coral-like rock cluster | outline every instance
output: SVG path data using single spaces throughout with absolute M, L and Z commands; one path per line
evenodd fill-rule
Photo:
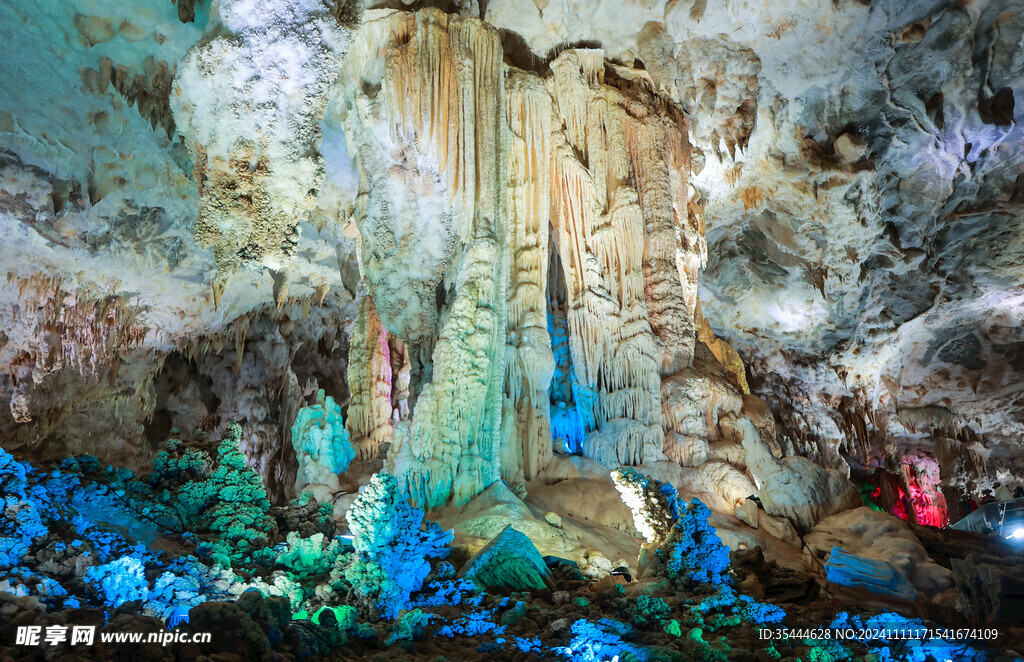
M 372 614 L 379 614 L 388 619 L 394 618 L 407 604 L 411 593 L 419 590 L 430 569 L 428 558 L 445 557 L 448 552 L 447 546 L 451 539 L 451 532 L 444 532 L 433 522 L 423 523 L 421 512 L 403 501 L 395 478 L 388 474 L 375 474 L 356 500 L 346 515 L 353 538 L 355 553 L 351 562 L 345 569 L 345 578 L 355 587 L 361 605 Z

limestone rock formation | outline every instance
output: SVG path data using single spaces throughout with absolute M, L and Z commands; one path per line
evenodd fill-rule
M 737 424 L 742 436 L 748 469 L 758 486 L 758 495 L 768 514 L 786 517 L 800 529 L 807 530 L 829 515 L 857 507 L 861 502 L 860 495 L 852 483 L 837 470 L 823 468 L 804 457 L 794 456 L 776 459 L 771 453 L 767 446 L 761 443 L 759 434 L 750 421 L 742 418 Z
M 904 574 L 899 572 L 887 561 L 869 559 L 848 553 L 837 547 L 833 547 L 825 564 L 826 574 L 828 581 L 837 585 L 860 589 L 889 598 L 906 602 L 913 602 L 918 596 L 917 591 Z
M 973 623 L 1002 623 L 1008 625 L 1020 625 L 1022 618 L 1019 595 L 1022 587 L 1022 562 L 1018 559 L 993 558 L 970 553 L 965 559 L 952 561 L 953 574 L 956 584 L 963 593 Z
M 606 65 L 602 51 L 569 50 L 554 61 L 548 79 L 511 68 L 502 81 L 501 46 L 485 23 L 429 11 L 413 14 L 385 11 L 367 14 L 343 66 L 345 104 L 338 107 L 361 178 L 355 220 L 360 232 L 362 272 L 384 329 L 419 351 L 431 377 L 420 386 L 410 424 L 396 427 L 389 464 L 417 501 L 431 507 L 467 500 L 501 475 L 511 481 L 532 479 L 552 457 L 548 391 L 556 370 L 547 321 L 550 282 L 564 283 L 567 344 L 571 360 L 576 426 L 590 429 L 584 452 L 609 464 L 636 464 L 663 459 L 660 378 L 690 366 L 694 352 L 697 273 L 705 258 L 703 232 L 686 183 L 690 165 L 686 122 L 680 110 L 658 95 L 640 72 Z M 496 345 L 499 321 L 506 327 L 504 349 Z M 472 154 L 472 176 L 461 163 Z M 511 182 L 500 196 L 499 176 Z M 356 321 L 361 328 L 374 322 L 370 317 Z M 471 106 L 454 105 L 461 98 L 472 99 Z M 378 333 L 359 328 L 357 338 Z M 423 184 L 410 190 L 410 176 Z M 371 378 L 352 373 L 358 384 Z
M 949 569 L 939 566 L 930 558 L 919 541 L 903 521 L 893 515 L 861 507 L 828 517 L 820 521 L 804 539 L 811 552 L 825 558 L 836 546 L 846 553 L 889 564 L 918 591 L 933 597 L 950 587 L 954 580 Z
M 545 590 L 550 582 L 550 572 L 537 549 L 525 535 L 510 526 L 507 527 L 471 558 L 459 574 L 482 588 L 492 589 L 503 588 L 516 591 L 529 590 Z
M 380 444 L 390 443 L 393 433 L 393 414 L 401 418 L 401 396 L 392 386 L 397 382 L 393 363 L 394 359 L 387 332 L 376 313 L 372 297 L 368 296 L 361 297 L 350 344 L 347 376 L 351 395 L 346 426 L 353 439 L 359 457 L 364 460 L 376 458 Z M 399 364 L 397 379 L 401 379 L 404 362 Z
M 356 218 L 362 240 L 362 263 L 377 310 L 385 326 L 408 343 L 419 342 L 432 332 L 437 315 L 435 290 L 451 264 L 457 264 L 445 286 L 453 288 L 449 312 L 439 326 L 431 357 L 433 380 L 422 387 L 411 424 L 397 430 L 389 466 L 417 502 L 432 508 L 453 499 L 461 505 L 499 477 L 503 340 L 508 266 L 505 206 L 498 179 L 504 169 L 499 148 L 502 143 L 501 47 L 496 32 L 481 23 L 428 10 L 417 14 L 387 12 L 368 18 L 354 39 L 342 78 L 358 86 L 346 92 L 350 105 L 345 120 L 360 173 L 360 198 Z M 397 149 L 422 180 L 425 196 L 409 189 L 404 166 L 389 166 Z M 376 76 L 376 93 L 362 80 L 366 75 Z M 419 246 L 419 237 L 431 236 L 431 246 Z M 462 98 L 474 100 L 469 108 L 459 105 Z M 388 58 L 377 59 L 390 46 Z M 440 99 L 447 107 L 434 109 Z
M 1024 482 L 1021 305 L 1024 193 L 1024 24 L 1018 0 L 858 2 L 655 0 L 402 0 L 187 0 L 114 3 L 43 0 L 0 5 L 0 233 L 0 459 L 8 467 L 0 558 L 11 577 L 0 586 L 42 602 L 0 598 L 5 614 L 57 623 L 81 599 L 91 610 L 145 600 L 147 612 L 167 617 L 176 601 L 196 609 L 194 621 L 237 632 L 245 655 L 313 658 L 349 644 L 362 655 L 381 642 L 418 654 L 424 636 L 463 638 L 482 654 L 663 656 L 640 641 L 652 637 L 694 660 L 720 658 L 722 637 L 741 650 L 751 622 L 779 623 L 786 614 L 750 596 L 774 590 L 764 571 L 727 583 L 724 545 L 822 581 L 822 596 L 789 577 L 794 601 L 843 600 L 833 587 L 866 572 L 892 598 L 923 597 L 900 608 L 947 621 L 977 615 L 1011 625 L 1018 583 L 1013 564 L 961 553 L 945 526 L 998 482 L 1001 501 Z M 150 526 L 112 499 L 127 489 L 163 519 L 167 503 L 205 494 L 158 552 Z M 168 549 L 210 529 L 209 515 L 231 545 L 193 551 L 232 569 L 168 558 Z M 479 596 L 443 557 L 451 545 L 476 563 L 492 596 Z M 809 659 L 825 655 L 805 643 L 759 642 L 749 655 Z M 826 657 L 894 657 L 905 650 L 861 642 Z M 554 588 L 547 606 L 498 594 L 509 588 Z M 230 513 L 214 497 L 241 484 L 243 511 Z M 227 438 L 219 473 L 203 444 Z M 65 528 L 88 542 L 88 551 L 57 540 Z M 667 576 L 685 596 L 658 603 Z M 334 504 L 288 503 L 308 491 Z M 868 622 L 914 624 L 905 617 L 881 613 Z M 160 467 L 150 482 L 125 474 L 149 469 Z M 712 593 L 693 593 L 693 582 L 718 584 Z M 127 614 L 104 627 L 133 625 Z M 540 555 L 558 556 L 549 573 Z

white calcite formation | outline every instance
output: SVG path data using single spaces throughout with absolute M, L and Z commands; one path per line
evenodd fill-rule
M 352 87 L 344 92 L 350 103 L 345 120 L 352 151 L 360 172 L 360 198 L 355 216 L 362 240 L 362 267 L 382 321 L 389 329 L 412 344 L 432 335 L 437 315 L 436 292 L 442 276 L 452 265 L 449 306 L 439 324 L 431 358 L 433 377 L 420 391 L 411 424 L 398 428 L 388 467 L 417 503 L 433 508 L 451 499 L 463 504 L 499 477 L 499 466 L 508 248 L 500 149 L 503 123 L 501 49 L 497 33 L 480 22 L 426 10 L 417 14 L 386 12 L 368 20 L 356 35 L 341 78 Z M 423 198 L 404 178 L 409 168 L 429 192 Z M 404 263 L 409 253 L 416 255 L 425 272 Z M 432 246 L 419 245 L 424 236 Z
M 359 302 L 359 307 L 349 347 L 349 365 L 347 375 L 351 394 L 346 425 L 360 459 L 369 460 L 375 458 L 380 444 L 390 442 L 392 438 L 392 415 L 401 413 L 392 407 L 395 374 L 391 349 L 387 332 L 376 313 L 372 297 L 364 295 Z
M 241 264 L 258 265 L 286 273 L 288 263 L 297 253 L 299 226 L 316 204 L 316 194 L 324 173 L 319 151 L 320 123 L 327 102 L 326 86 L 334 80 L 345 43 L 344 33 L 323 3 L 313 0 L 282 2 L 275 0 L 229 0 L 218 4 L 224 33 L 194 48 L 183 61 L 169 101 L 177 124 L 193 157 L 200 206 L 194 232 L 201 247 L 213 247 L 218 272 L 213 282 L 215 300 L 219 300 L 228 279 Z M 277 273 L 274 284 L 288 276 Z
M 827 516 L 861 505 L 861 497 L 855 486 L 841 473 L 835 470 L 823 468 L 804 457 L 792 456 L 779 459 L 773 456 L 768 446 L 761 442 L 759 433 L 749 420 L 744 419 L 736 423 L 741 435 L 748 470 L 759 488 L 758 494 L 767 514 L 786 517 L 799 528 L 808 529 Z
M 486 20 L 519 35 L 536 57 L 550 56 L 564 43 L 599 43 L 614 60 L 631 63 L 638 58 L 657 86 L 687 110 L 691 140 L 704 167 L 692 180 L 704 203 L 710 261 L 701 281 L 701 304 L 711 325 L 748 358 L 758 393 L 768 400 L 798 452 L 843 470 L 843 455 L 884 463 L 897 476 L 904 456 L 912 464 L 924 443 L 930 456 L 940 461 L 942 481 L 958 499 L 971 480 L 1015 482 L 1024 470 L 1017 456 L 1021 437 L 1019 348 L 1024 338 L 1014 317 L 1022 302 L 1010 283 L 1019 282 L 1024 237 L 1012 220 L 1022 212 L 1018 179 L 1024 167 L 1020 44 L 1024 21 L 1014 0 L 993 0 L 953 6 L 928 0 L 891 4 L 844 2 L 828 5 L 800 2 L 593 2 L 510 0 L 487 4 Z M 898 419 L 899 410 L 941 406 L 957 421 L 909 428 Z
M 523 72 L 511 72 L 506 81 L 506 120 L 509 127 L 507 207 L 510 223 L 511 255 L 507 302 L 508 315 L 505 354 L 505 405 L 502 435 L 506 441 L 502 453 L 503 479 L 530 480 L 551 460 L 552 452 L 549 388 L 555 369 L 555 359 L 548 330 L 546 287 L 548 283 L 551 197 L 549 166 L 551 158 L 552 109 L 550 97 L 540 78 Z

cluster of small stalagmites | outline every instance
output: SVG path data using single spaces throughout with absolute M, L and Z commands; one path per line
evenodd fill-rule
M 168 138 L 173 137 L 175 130 L 174 119 L 169 104 L 169 99 L 176 68 L 164 61 L 155 60 L 151 54 L 143 61 L 143 72 L 133 72 L 123 65 L 115 65 L 110 57 L 101 57 L 98 69 L 86 68 L 81 73 L 84 90 L 94 94 L 104 94 L 110 84 L 131 105 L 137 105 L 139 114 L 150 123 L 153 128 L 160 126 L 164 128 Z

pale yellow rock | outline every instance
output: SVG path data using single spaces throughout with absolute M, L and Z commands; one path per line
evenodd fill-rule
M 505 120 L 510 130 L 506 149 L 508 163 L 507 204 L 510 259 L 507 301 L 507 332 L 505 350 L 505 395 L 510 401 L 509 419 L 503 427 L 504 442 L 508 452 L 503 453 L 502 475 L 506 480 L 521 475 L 524 480 L 531 480 L 552 458 L 548 389 L 555 367 L 547 326 L 547 281 L 551 195 L 550 185 L 551 100 L 539 77 L 514 71 L 506 79 Z
M 746 499 L 741 503 L 736 505 L 734 511 L 734 515 L 741 521 L 753 528 L 758 528 L 758 516 L 759 510 L 756 503 L 750 499 Z
M 382 326 L 371 296 L 367 295 L 361 298 L 350 344 L 348 368 L 348 381 L 351 398 L 345 422 L 359 459 L 366 460 L 375 459 L 380 444 L 390 442 L 393 436 L 392 421 L 392 392 L 393 376 L 392 359 L 387 330 Z
M 837 137 L 834 143 L 834 148 L 837 154 L 846 162 L 851 163 L 858 161 L 867 153 L 867 147 L 861 139 L 848 133 L 844 133 Z

